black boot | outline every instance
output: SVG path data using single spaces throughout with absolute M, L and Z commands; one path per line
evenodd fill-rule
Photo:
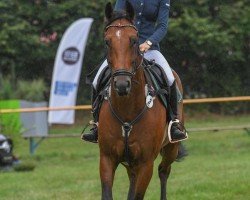
M 86 141 L 94 143 L 98 143 L 98 126 L 99 112 L 102 100 L 100 96 L 98 96 L 97 92 L 93 87 L 92 89 L 92 99 L 91 97 L 92 103 L 92 110 L 94 121 L 90 121 L 89 124 L 89 125 L 94 126 L 89 130 L 91 131 L 82 134 L 81 139 Z
M 170 105 L 172 113 L 171 114 L 171 120 L 169 126 L 170 138 L 169 138 L 172 143 L 187 139 L 187 132 L 186 132 L 184 127 L 178 119 L 178 105 L 176 83 L 174 82 L 170 88 Z
M 98 127 L 96 123 L 91 124 L 91 123 L 90 121 L 90 125 L 94 125 L 93 126 L 90 130 L 89 132 L 82 134 L 81 139 L 87 141 L 87 142 L 98 143 Z

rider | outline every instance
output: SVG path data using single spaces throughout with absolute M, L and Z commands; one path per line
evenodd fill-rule
M 153 60 L 162 67 L 166 74 L 170 88 L 170 104 L 173 115 L 171 120 L 172 120 L 171 134 L 172 141 L 179 141 L 185 139 L 187 136 L 185 132 L 181 130 L 181 126 L 179 121 L 177 119 L 177 106 L 178 104 L 177 99 L 177 95 L 175 79 L 171 69 L 167 61 L 161 53 L 160 51 L 159 42 L 163 39 L 167 32 L 169 15 L 170 5 L 170 0 L 156 0 L 152 1 L 140 0 L 128 0 L 135 9 L 135 25 L 139 32 L 139 48 L 141 52 L 144 52 L 144 57 L 148 60 Z M 92 129 L 90 129 L 90 133 L 86 133 L 82 135 L 82 139 L 87 141 L 96 143 L 98 139 L 97 127 L 97 123 L 98 119 L 96 119 Z M 97 85 L 97 82 L 99 75 L 108 64 L 106 59 L 99 69 L 95 78 L 93 82 L 93 92 L 95 93 Z M 126 0 L 117 0 L 116 3 L 115 10 L 124 10 L 125 6 Z M 95 118 L 95 116 L 99 113 L 93 113 Z

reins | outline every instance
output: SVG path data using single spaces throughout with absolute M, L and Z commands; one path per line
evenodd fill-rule
M 137 123 L 143 116 L 147 109 L 148 108 L 146 104 L 136 117 L 130 122 L 126 122 L 122 120 L 120 116 L 116 113 L 112 105 L 111 99 L 110 99 L 109 95 L 107 95 L 107 99 L 109 104 L 109 107 L 113 116 L 119 121 L 122 126 L 122 134 L 124 138 L 125 146 L 125 160 L 130 167 L 131 164 L 129 156 L 129 152 L 128 139 L 130 135 L 131 130 L 132 132 L 133 125 Z

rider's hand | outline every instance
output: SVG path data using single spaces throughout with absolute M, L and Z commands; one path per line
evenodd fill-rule
M 141 52 L 147 52 L 150 48 L 151 46 L 145 42 L 143 43 L 139 46 Z

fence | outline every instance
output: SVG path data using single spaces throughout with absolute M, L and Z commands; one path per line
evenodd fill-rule
M 79 106 L 63 107 L 59 107 L 51 108 L 47 107 L 33 108 L 11 109 L 0 109 L 0 114 L 15 113 L 36 112 L 54 111 L 67 110 L 89 110 L 91 109 L 91 105 L 77 105 Z M 191 104 L 212 103 L 222 103 L 229 102 L 246 101 L 250 101 L 250 96 L 240 96 L 236 97 L 223 97 L 215 98 L 193 99 L 184 99 L 183 102 L 185 104 Z M 49 134 L 48 136 L 40 138 L 37 142 L 34 140 L 35 136 L 30 136 L 25 138 L 30 140 L 30 153 L 33 154 L 40 143 L 46 138 L 50 138 L 69 137 L 79 137 L 79 134 Z M 243 126 L 238 126 L 222 127 L 218 127 L 196 128 L 191 128 L 190 127 L 189 132 L 193 132 L 212 131 L 233 130 L 239 129 L 246 130 L 250 135 L 250 125 L 245 125 Z
M 60 107 L 51 108 L 47 107 L 33 108 L 13 109 L 0 109 L 0 114 L 12 113 L 21 112 L 32 112 L 51 111 L 70 110 L 89 110 L 91 109 L 91 105 L 77 105 L 79 106 Z M 246 101 L 250 101 L 250 96 L 240 96 L 236 97 L 226 97 L 212 98 L 194 99 L 184 99 L 183 102 L 185 104 L 191 104 L 210 103 L 218 103 L 229 102 Z

